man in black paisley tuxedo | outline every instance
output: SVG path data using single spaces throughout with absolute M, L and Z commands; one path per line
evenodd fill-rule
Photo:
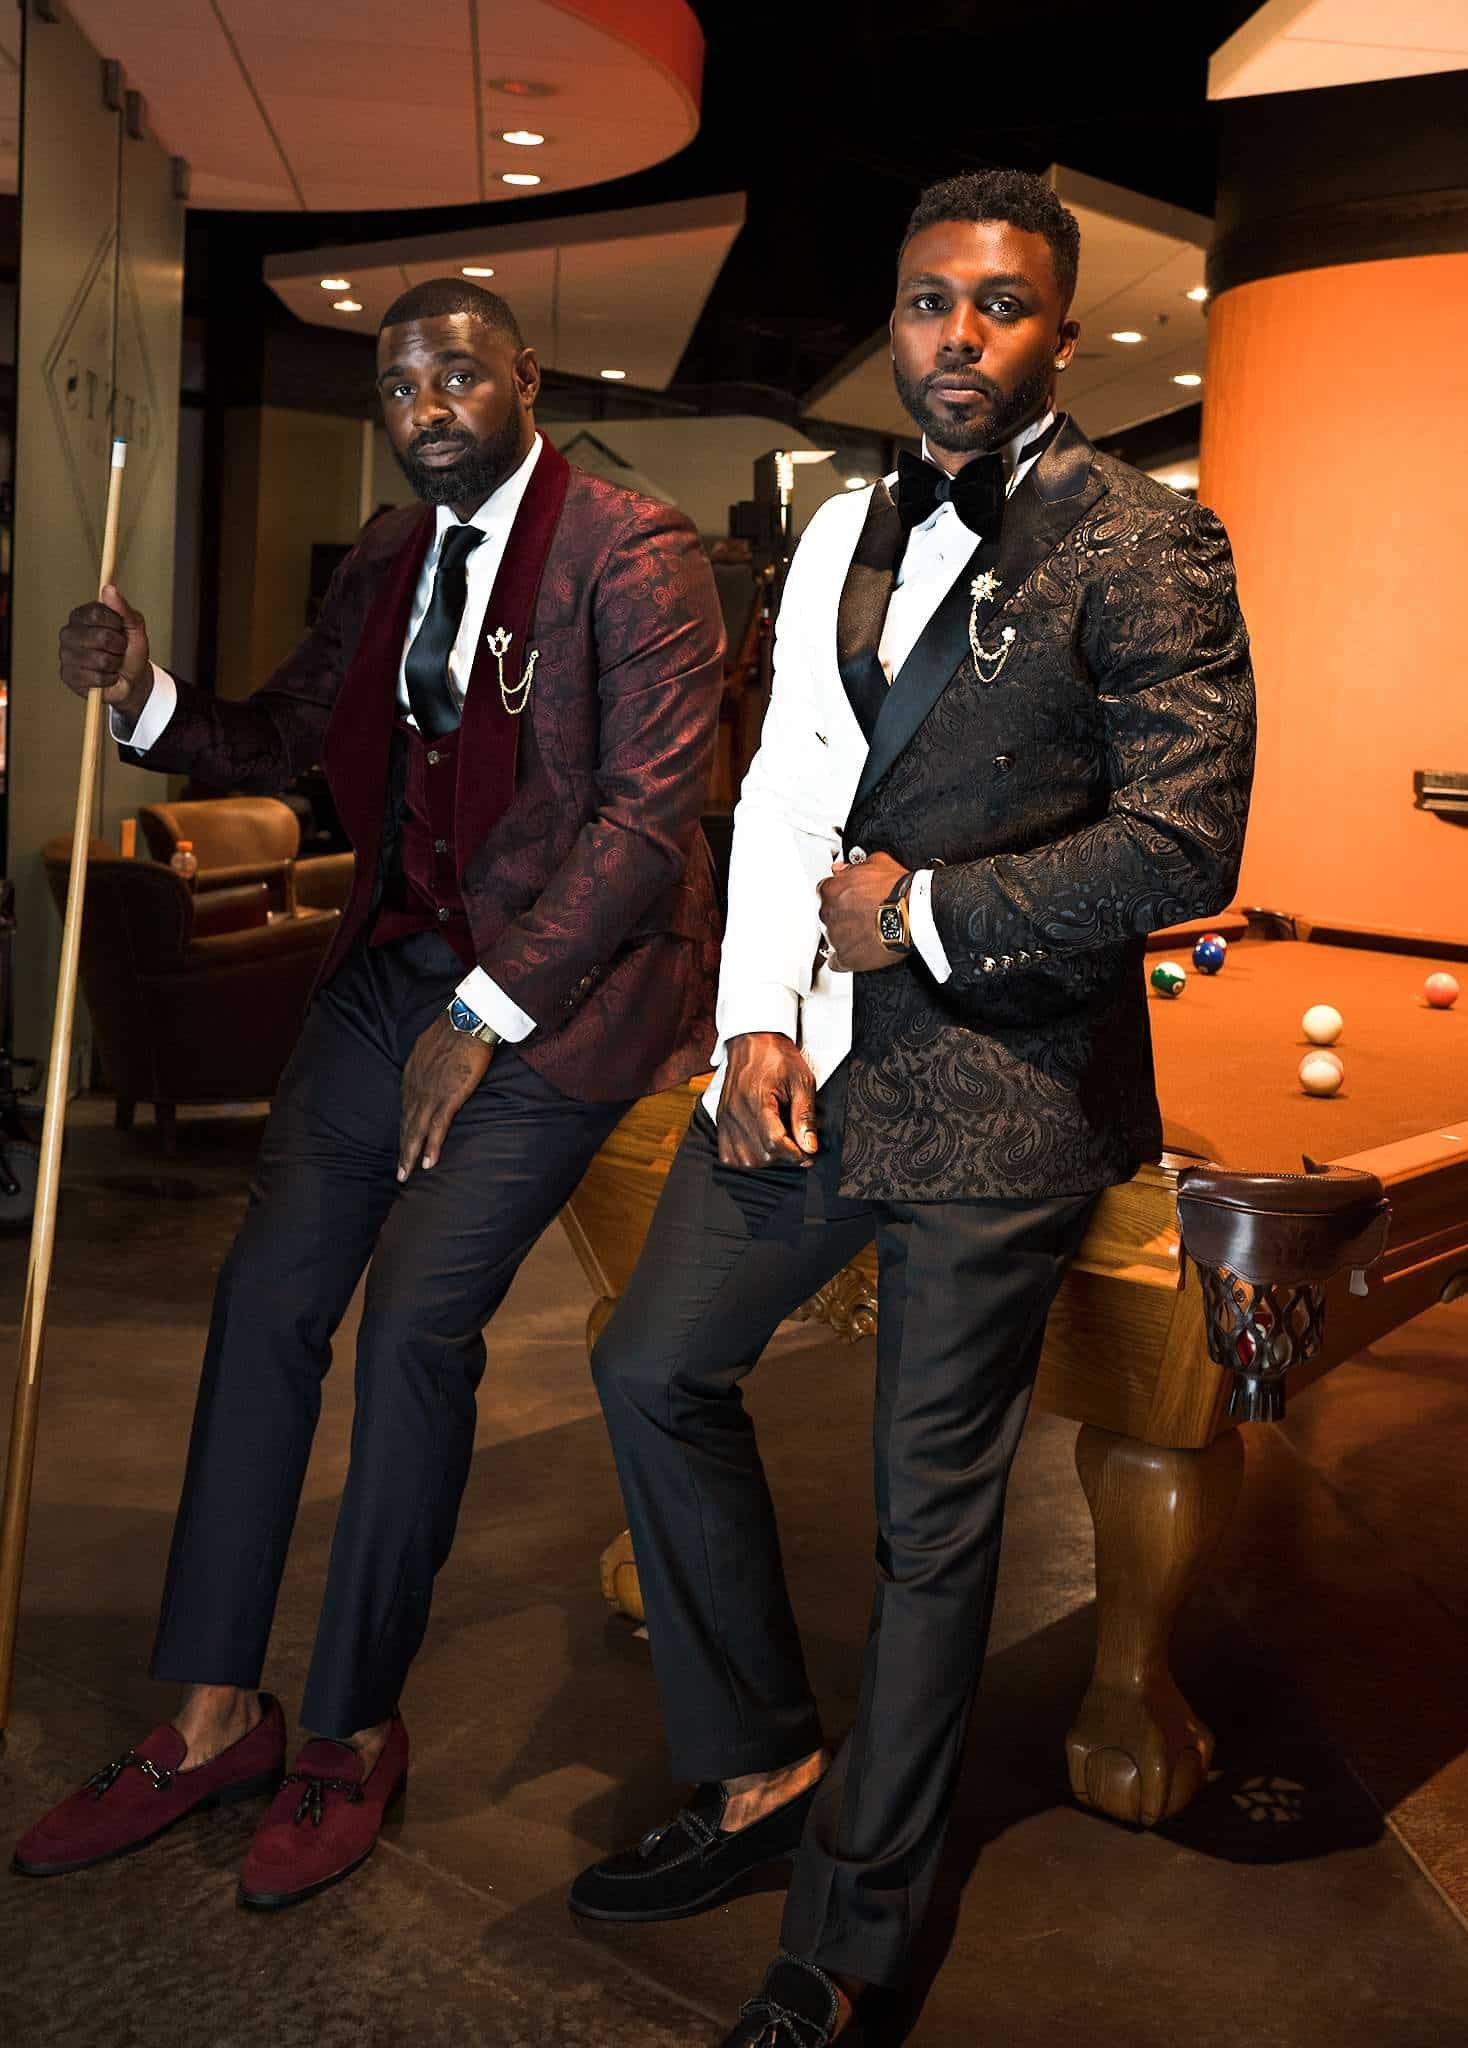
M 1228 544 L 1217 517 L 1095 449 L 1054 400 L 1074 347 L 1078 225 L 1040 178 L 996 171 L 951 179 L 921 195 L 901 252 L 891 332 L 896 388 L 924 437 L 893 478 L 823 506 L 800 543 L 782 600 L 771 710 L 736 813 L 715 1078 L 673 1166 L 641 1262 L 594 1359 L 635 1547 L 675 1774 L 698 1788 L 674 1820 L 577 1879 L 572 1906 L 606 1920 L 671 1918 L 713 1903 L 759 1863 L 795 1856 L 779 1958 L 724 2045 L 819 2048 L 846 2031 L 867 1987 L 900 1983 L 930 1892 L 992 1611 L 1004 1499 L 1053 1297 L 1100 1193 L 1161 1149 L 1143 965 L 1148 933 L 1225 907 L 1236 885 L 1254 759 L 1253 681 Z M 878 1254 L 875 1601 L 855 1727 L 829 1760 L 783 1581 L 774 1515 L 740 1386 L 779 1322 L 876 1235 Z

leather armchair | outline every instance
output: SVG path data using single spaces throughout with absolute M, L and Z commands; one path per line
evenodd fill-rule
M 354 857 L 346 853 L 299 860 L 300 821 L 290 806 L 272 797 L 233 796 L 207 800 L 141 805 L 137 816 L 151 858 L 166 866 L 181 839 L 191 841 L 198 864 L 195 889 L 198 895 L 263 880 L 269 888 L 272 912 L 293 915 L 300 909 L 342 909 L 350 889 Z
M 80 975 L 105 1079 L 117 1096 L 117 1127 L 129 1130 L 137 1101 L 152 1101 L 167 1150 L 174 1149 L 177 1104 L 271 1097 L 293 1045 L 320 966 L 336 930 L 337 911 L 266 920 L 264 880 L 236 884 L 197 901 L 187 884 L 169 868 L 149 860 L 121 860 L 105 842 L 91 842 L 82 933 Z M 71 848 L 70 836 L 48 841 L 41 853 L 54 900 L 64 915 Z

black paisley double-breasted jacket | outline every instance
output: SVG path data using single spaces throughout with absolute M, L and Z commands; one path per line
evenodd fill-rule
M 842 1185 L 850 1195 L 899 1201 L 1082 1194 L 1127 1178 L 1162 1146 L 1151 1049 L 1143 947 L 1149 932 L 1223 909 L 1236 887 L 1253 771 L 1255 722 L 1252 670 L 1228 541 L 1217 516 L 1096 450 L 1070 422 L 1009 502 L 996 563 L 998 590 L 976 615 L 979 663 L 970 649 L 971 563 L 881 706 L 843 844 L 887 851 L 909 868 L 937 865 L 930 900 L 952 977 L 940 982 L 915 952 L 895 968 L 856 975 Z M 881 617 L 857 567 L 841 600 L 859 623 L 837 624 L 845 674 L 858 672 L 861 632 Z

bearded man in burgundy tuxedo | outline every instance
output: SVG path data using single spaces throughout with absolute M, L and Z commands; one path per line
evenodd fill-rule
M 17 1868 L 49 1876 L 137 1848 L 195 1808 L 279 1788 L 241 1872 L 244 1903 L 279 1907 L 339 1881 L 367 1857 L 409 1758 L 398 1702 L 451 1541 L 470 1462 L 487 1323 L 524 1257 L 633 1098 L 677 1083 L 707 1064 L 712 1042 L 718 917 L 700 818 L 721 688 L 721 634 L 713 581 L 691 524 L 676 512 L 570 468 L 533 424 L 540 369 L 505 301 L 460 280 L 435 280 L 399 297 L 379 333 L 378 388 L 393 451 L 423 502 L 372 521 L 336 574 L 316 624 L 261 690 L 238 704 L 175 680 L 151 664 L 145 623 L 118 590 L 73 612 L 61 635 L 61 679 L 79 694 L 102 688 L 118 740 L 136 761 L 246 791 L 275 792 L 320 760 L 357 856 L 351 895 L 264 1135 L 247 1214 L 219 1282 L 152 1671 L 189 1688 L 179 1712 L 31 1829 L 17 1850 Z M 313 1738 L 285 1777 L 282 1708 L 257 1688 L 335 1332 L 365 1268 L 351 1456 L 301 1714 Z

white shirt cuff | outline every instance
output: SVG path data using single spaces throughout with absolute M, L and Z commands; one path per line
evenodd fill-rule
M 505 1042 L 520 1042 L 535 1029 L 535 1021 L 508 996 L 482 968 L 474 968 L 457 987 L 456 994 L 484 1022 L 491 1026 Z
M 746 985 L 736 990 L 721 991 L 718 1007 L 718 1029 L 721 1048 L 732 1038 L 749 1033 L 777 1033 L 799 1042 L 800 998 L 795 990 L 782 983 Z
M 951 965 L 938 932 L 931 903 L 932 869 L 922 869 L 915 874 L 908 896 L 909 926 L 912 942 L 928 969 L 939 982 L 946 982 L 952 975 Z
M 162 734 L 172 717 L 177 705 L 177 690 L 173 679 L 156 664 L 151 664 L 153 681 L 151 693 L 130 733 L 120 730 L 115 710 L 109 713 L 109 726 L 113 738 L 138 753 L 146 753 Z

